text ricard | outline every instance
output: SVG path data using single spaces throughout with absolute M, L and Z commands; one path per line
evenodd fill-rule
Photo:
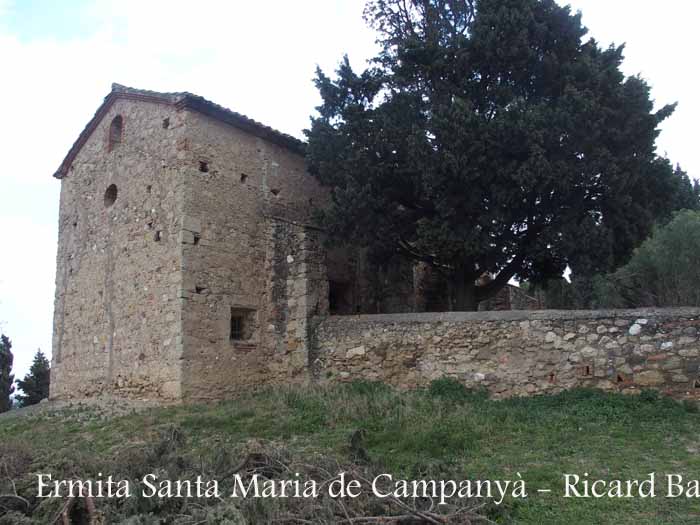
M 317 498 L 323 494 L 335 498 L 356 498 L 368 491 L 377 498 L 432 498 L 442 505 L 452 498 L 487 499 L 498 505 L 508 498 L 521 499 L 530 497 L 530 489 L 518 472 L 513 480 L 414 480 L 395 479 L 391 474 L 381 474 L 364 484 L 342 472 L 329 483 L 301 478 L 298 473 L 289 479 L 273 480 L 257 475 L 247 476 L 235 475 L 225 484 L 227 491 L 219 481 L 198 476 L 194 479 L 180 480 L 163 479 L 152 473 L 144 475 L 140 480 L 116 479 L 112 476 L 100 473 L 93 479 L 54 480 L 51 474 L 37 474 L 38 497 L 46 498 L 81 497 L 104 498 L 127 498 L 137 495 L 148 498 Z M 556 490 L 543 487 L 534 488 L 532 492 L 547 495 L 551 494 L 566 498 L 700 498 L 700 480 L 687 478 L 680 474 L 658 475 L 652 472 L 641 480 L 595 479 L 587 473 L 579 474 L 564 474 Z

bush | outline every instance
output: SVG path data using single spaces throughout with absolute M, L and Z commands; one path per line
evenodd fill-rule
M 613 274 L 597 277 L 594 282 L 594 301 L 598 307 L 692 306 L 700 306 L 700 211 L 683 210 L 675 215 L 672 221 L 665 226 L 655 229 L 652 235 L 636 250 L 628 263 Z
M 647 389 L 645 389 L 641 391 L 640 395 L 640 399 L 647 402 L 655 402 L 659 400 L 659 392 L 655 390 Z
M 445 400 L 457 402 L 462 402 L 476 398 L 485 398 L 489 396 L 486 390 L 473 390 L 469 389 L 463 384 L 457 380 L 452 378 L 442 378 L 431 381 L 429 385 L 428 390 L 428 394 L 432 397 L 437 397 Z

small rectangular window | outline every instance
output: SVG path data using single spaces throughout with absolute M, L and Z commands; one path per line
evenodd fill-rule
M 229 333 L 229 341 L 242 342 L 250 341 L 253 339 L 256 332 L 256 312 L 254 309 L 244 308 L 231 308 L 230 312 Z

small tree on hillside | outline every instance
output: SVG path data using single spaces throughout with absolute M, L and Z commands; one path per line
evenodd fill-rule
M 19 405 L 23 407 L 39 403 L 43 399 L 49 397 L 50 373 L 50 366 L 49 362 L 41 350 L 39 349 L 35 355 L 29 372 L 23 380 L 17 380 L 17 385 L 23 393 L 16 395 Z
M 0 337 L 0 413 L 10 410 L 12 406 L 12 395 L 14 391 L 14 376 L 12 373 L 13 359 L 13 355 L 11 351 L 12 344 L 9 338 L 3 334 Z

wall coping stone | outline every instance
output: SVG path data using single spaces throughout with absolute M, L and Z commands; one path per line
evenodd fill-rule
M 642 318 L 700 318 L 700 307 L 675 307 L 671 308 L 606 309 L 600 310 L 519 310 L 468 312 L 441 312 L 353 315 L 335 315 L 326 317 L 323 321 L 335 324 L 348 322 L 353 323 L 370 323 L 385 324 L 408 323 L 438 323 L 443 322 L 454 323 L 474 321 L 511 321 L 601 319 L 621 318 L 634 320 Z

